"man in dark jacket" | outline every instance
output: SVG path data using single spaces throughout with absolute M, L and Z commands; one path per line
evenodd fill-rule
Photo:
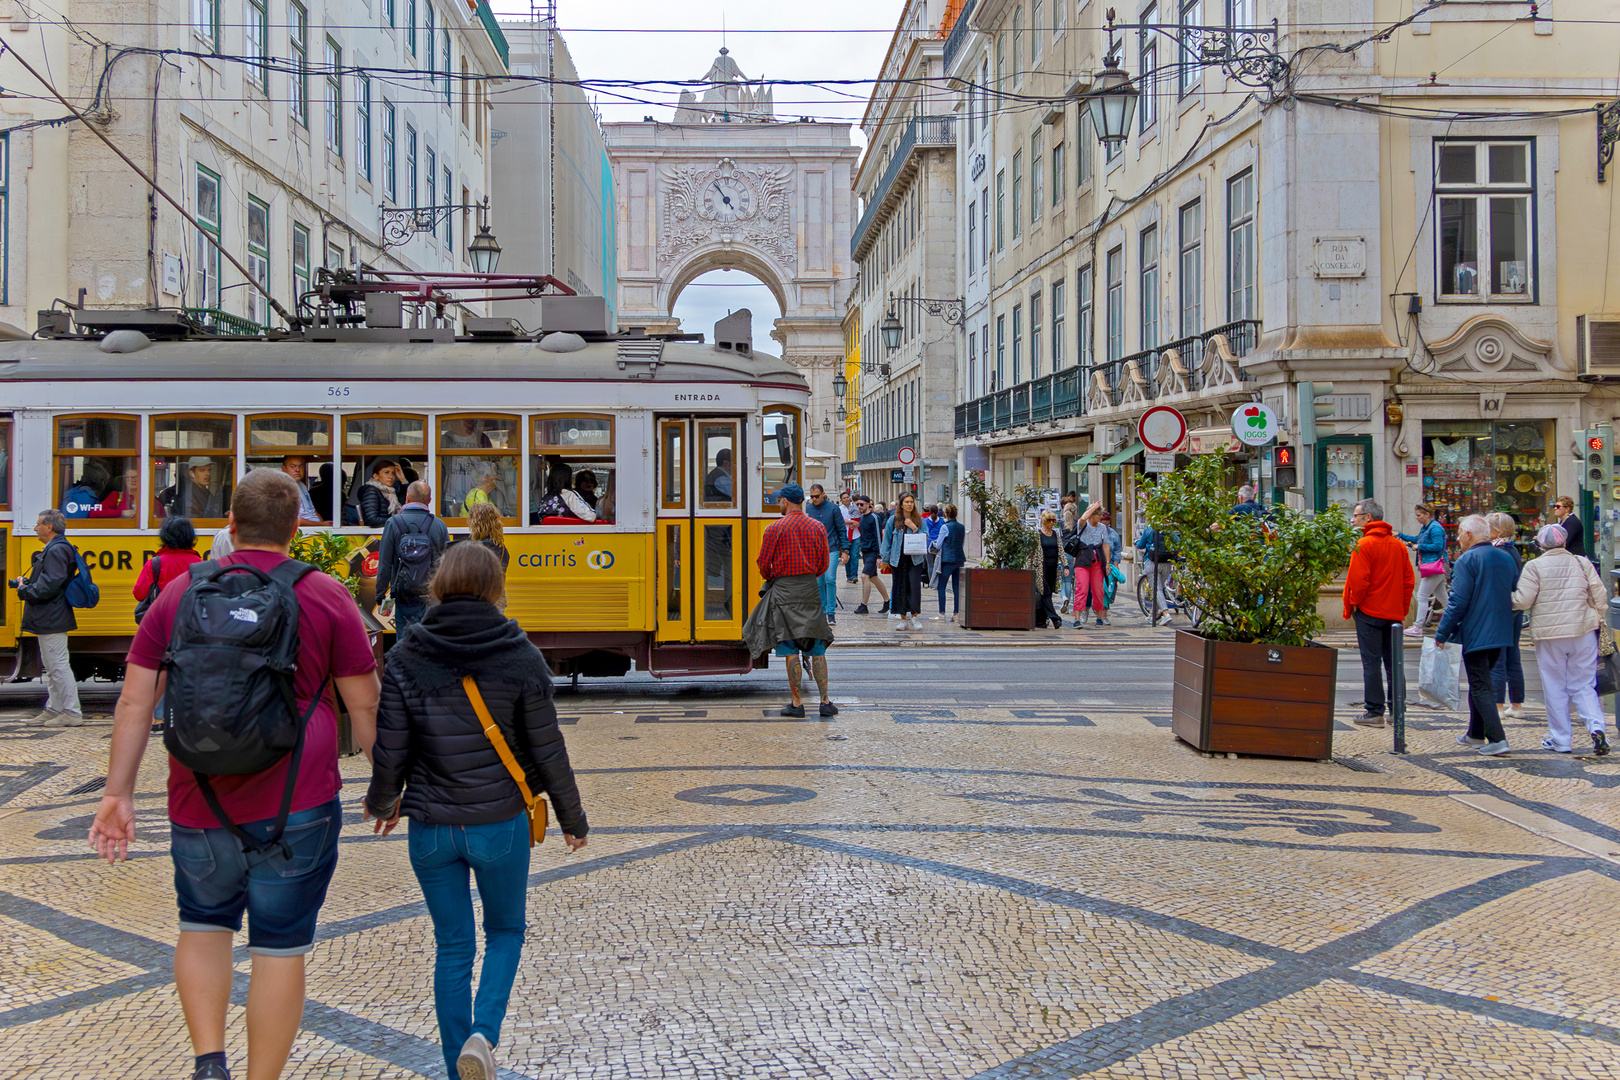
M 878 550 L 881 545 L 881 525 L 879 516 L 873 509 L 870 499 L 862 495 L 857 501 L 858 519 L 858 545 L 862 559 L 861 572 L 862 602 L 852 613 L 862 615 L 869 614 L 868 602 L 872 588 L 876 587 L 883 601 L 879 614 L 886 614 L 889 609 L 889 593 L 878 571 Z
M 380 602 L 393 589 L 395 634 L 402 634 L 409 626 L 421 621 L 427 610 L 427 588 L 432 572 L 449 541 L 448 528 L 432 513 L 432 490 L 425 481 L 414 481 L 407 488 L 407 501 L 396 514 L 389 518 L 381 537 L 375 594 Z M 425 569 L 413 560 L 412 548 L 418 545 L 419 541 L 404 542 L 410 536 L 425 536 L 431 553 Z
M 1512 644 L 1514 616 L 1511 598 L 1518 571 L 1511 555 L 1490 544 L 1490 527 L 1483 517 L 1471 514 L 1458 524 L 1458 539 L 1463 551 L 1452 567 L 1450 596 L 1434 638 L 1436 645 L 1460 641 L 1469 687 L 1470 722 L 1466 733 L 1456 739 L 1460 745 L 1477 747 L 1480 754 L 1494 757 L 1510 750 L 1496 705 L 1492 670 L 1504 649 Z
M 1373 500 L 1364 500 L 1356 505 L 1351 520 L 1364 534 L 1353 553 L 1343 594 L 1344 615 L 1354 620 L 1364 677 L 1364 713 L 1354 721 L 1363 726 L 1383 727 L 1385 705 L 1384 678 L 1391 676 L 1401 646 L 1392 643 L 1392 628 L 1400 625 L 1409 607 L 1416 577 L 1404 543 L 1394 537 L 1381 505 Z
M 77 558 L 73 545 L 65 539 L 66 518 L 59 509 L 40 511 L 34 531 L 46 547 L 33 555 L 32 570 L 26 578 L 19 577 L 10 582 L 24 602 L 21 630 L 37 637 L 44 680 L 49 691 L 45 709 L 30 721 L 46 727 L 74 727 L 84 723 L 75 679 L 71 668 L 67 633 L 76 629 L 76 618 L 64 592 L 77 571 Z
M 836 623 L 837 589 L 838 570 L 842 562 L 849 557 L 849 544 L 843 516 L 839 507 L 828 498 L 822 485 L 813 483 L 810 488 L 810 502 L 804 508 L 805 514 L 824 526 L 828 534 L 829 555 L 828 566 L 818 581 L 823 611 L 830 625 Z

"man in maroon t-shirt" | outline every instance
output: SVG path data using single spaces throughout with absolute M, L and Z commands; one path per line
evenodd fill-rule
M 196 1056 L 193 1080 L 230 1080 L 224 1053 L 225 1022 L 231 994 L 233 938 L 247 912 L 252 977 L 246 1013 L 250 1050 L 247 1080 L 273 1080 L 282 1072 L 301 1018 L 304 998 L 304 956 L 313 946 L 316 919 L 335 866 L 341 821 L 335 702 L 324 687 L 330 675 L 347 706 L 356 739 L 369 757 L 374 739 L 379 686 L 374 657 L 356 603 L 346 588 L 326 573 L 307 573 L 294 588 L 299 604 L 299 646 L 294 687 L 300 716 L 319 693 L 323 699 L 309 720 L 282 849 L 250 857 L 210 810 L 192 773 L 170 758 L 167 807 L 181 921 L 175 956 L 176 983 Z M 159 671 L 186 588 L 165 588 L 142 622 L 128 656 L 124 686 L 117 706 L 106 789 L 90 832 L 90 843 L 111 863 L 126 857 L 128 843 L 136 838 L 132 793 L 162 687 Z M 220 565 L 250 565 L 266 572 L 287 558 L 301 504 L 296 483 L 281 471 L 264 469 L 251 472 L 235 489 L 229 521 L 235 550 Z M 262 773 L 210 779 L 229 820 L 261 843 L 272 833 L 285 786 L 290 757 Z

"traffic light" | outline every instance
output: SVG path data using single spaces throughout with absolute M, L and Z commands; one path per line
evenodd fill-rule
M 1597 506 L 1607 506 L 1614 482 L 1613 461 L 1614 449 L 1610 444 L 1609 432 L 1598 429 L 1590 429 L 1584 433 L 1584 449 L 1585 469 L 1583 486 L 1593 491 L 1597 498 Z
M 1294 446 L 1280 445 L 1275 448 L 1274 487 L 1285 490 L 1297 490 L 1299 486 L 1296 453 Z
M 1314 445 L 1320 438 L 1333 435 L 1336 430 L 1334 424 L 1321 422 L 1332 417 L 1335 405 L 1327 398 L 1334 392 L 1334 384 L 1330 382 L 1300 382 L 1298 386 L 1298 411 L 1301 445 Z

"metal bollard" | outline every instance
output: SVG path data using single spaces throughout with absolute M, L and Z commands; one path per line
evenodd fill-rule
M 1392 657 L 1390 669 L 1388 701 L 1393 727 L 1393 754 L 1406 754 L 1405 705 L 1404 640 L 1402 623 L 1396 620 L 1390 627 Z

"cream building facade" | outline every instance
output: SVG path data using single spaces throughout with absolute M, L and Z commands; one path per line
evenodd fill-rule
M 1583 353 L 1583 334 L 1606 325 L 1620 283 L 1601 272 L 1614 257 L 1608 186 L 1598 181 L 1598 106 L 1614 100 L 1620 32 L 1597 1 L 1544 4 L 1427 4 L 1415 17 L 1391 0 L 1163 0 L 1118 7 L 1120 21 L 1164 29 L 1116 31 L 1122 65 L 1142 91 L 1128 139 L 1112 154 L 1103 151 L 1078 103 L 1109 44 L 1100 0 L 976 0 L 957 23 L 944 62 L 958 89 L 963 260 L 958 280 L 969 309 L 954 440 L 964 468 L 986 469 L 998 487 L 1023 483 L 1103 501 L 1129 538 L 1143 460 L 1134 424 L 1151 405 L 1172 404 L 1189 418 L 1191 451 L 1227 450 L 1233 481 L 1253 480 L 1274 497 L 1301 501 L 1278 482 L 1299 450 L 1298 383 L 1332 382 L 1333 430 L 1298 467 L 1300 486 L 1319 507 L 1375 496 L 1407 530 L 1414 502 L 1431 499 L 1454 521 L 1466 512 L 1511 510 L 1526 531 L 1545 518 L 1557 492 L 1575 488 L 1574 432 L 1618 412 L 1603 365 L 1620 363 L 1600 342 Z M 1253 400 L 1270 405 L 1286 429 L 1279 445 L 1246 452 L 1228 434 L 1232 409 Z M 1192 61 L 1243 40 L 1288 63 L 1280 79 Z M 1261 32 L 1229 39 L 1232 26 Z
M 42 73 L 116 145 L 149 172 L 289 310 L 312 285 L 319 267 L 462 271 L 477 215 L 448 207 L 481 203 L 490 190 L 488 88 L 506 75 L 506 44 L 486 2 L 470 8 L 464 0 L 188 0 L 131 4 L 70 4 L 63 15 L 5 5 L 6 43 Z M 35 312 L 84 291 L 92 307 L 183 307 L 224 330 L 241 331 L 281 323 L 258 291 L 83 124 L 71 120 L 44 87 L 10 57 L 0 57 L 0 79 L 22 92 L 4 102 L 4 273 L 0 320 L 32 330 Z M 383 208 L 437 208 L 432 227 L 391 246 L 383 242 Z

